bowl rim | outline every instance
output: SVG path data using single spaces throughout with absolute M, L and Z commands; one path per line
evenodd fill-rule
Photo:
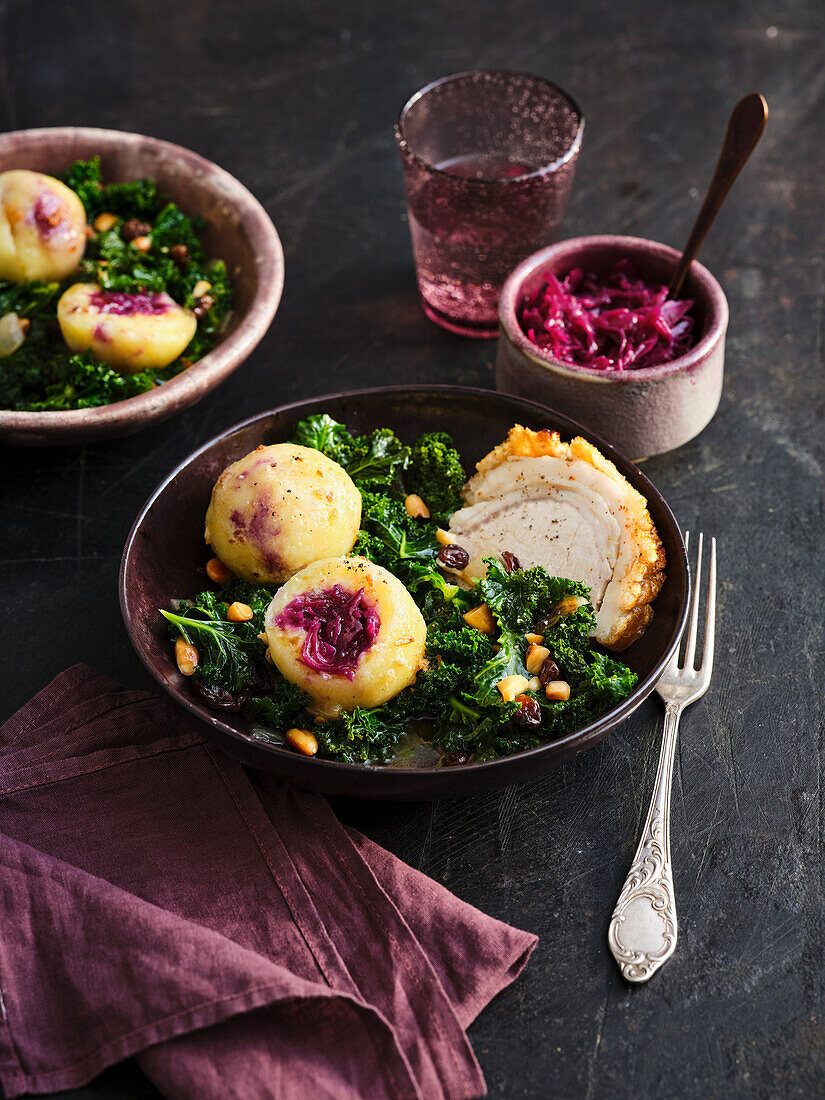
M 201 706 L 193 696 L 174 690 L 170 684 L 160 682 L 136 643 L 128 600 L 131 554 L 144 520 L 156 501 L 187 466 L 227 437 L 275 414 L 286 413 L 302 406 L 343 399 L 349 401 L 378 394 L 452 394 L 486 398 L 501 397 L 511 404 L 520 405 L 528 415 L 533 410 L 551 414 L 570 428 L 571 435 L 580 434 L 592 441 L 611 460 L 632 466 L 641 482 L 646 500 L 654 499 L 678 535 L 679 559 L 686 581 L 684 597 L 669 645 L 644 680 L 640 680 L 627 698 L 591 723 L 562 737 L 530 749 L 491 760 L 460 765 L 462 775 L 472 776 L 487 772 L 496 765 L 511 761 L 537 758 L 548 752 L 563 753 L 566 749 L 578 753 L 597 743 L 636 709 L 652 690 L 679 645 L 688 615 L 692 581 L 682 531 L 663 495 L 637 466 L 608 442 L 575 421 L 538 402 L 488 389 L 455 385 L 418 384 L 407 386 L 370 387 L 299 399 L 258 413 L 222 431 L 186 456 L 156 487 L 138 514 L 128 534 L 119 568 L 118 593 L 121 613 L 131 645 L 151 679 L 199 721 L 204 722 L 247 748 L 250 743 L 263 750 L 294 760 L 296 754 L 288 748 L 254 739 L 229 725 L 218 715 Z M 372 776 L 387 769 L 386 765 L 358 764 L 307 757 L 327 775 Z M 443 772 L 443 768 L 403 768 L 404 776 L 424 778 Z
M 652 253 L 675 264 L 682 252 L 664 243 L 645 238 L 615 234 L 592 234 L 560 241 L 530 255 L 511 272 L 503 286 L 499 304 L 500 336 L 509 340 L 520 353 L 537 365 L 572 380 L 597 382 L 605 384 L 629 384 L 656 380 L 693 369 L 703 361 L 724 336 L 728 326 L 729 309 L 726 297 L 719 282 L 704 265 L 694 260 L 689 271 L 702 292 L 710 321 L 704 334 L 686 353 L 669 362 L 650 367 L 607 372 L 563 362 L 536 346 L 523 331 L 518 321 L 516 310 L 524 284 L 536 270 L 562 257 L 566 262 L 581 252 L 592 248 L 613 249 L 624 255 L 648 256 Z
M 251 303 L 234 330 L 201 359 L 154 390 L 102 406 L 72 410 L 33 411 L 0 409 L 0 427 L 5 431 L 38 432 L 48 436 L 50 429 L 67 436 L 74 430 L 91 429 L 105 424 L 114 428 L 140 420 L 146 423 L 170 408 L 176 409 L 204 395 L 221 382 L 246 359 L 264 336 L 275 315 L 283 291 L 285 271 L 283 247 L 273 222 L 261 203 L 241 182 L 220 166 L 184 146 L 135 132 L 84 126 L 61 126 L 15 130 L 0 134 L 0 155 L 9 147 L 53 141 L 57 138 L 97 141 L 110 147 L 120 144 L 137 148 L 149 146 L 209 181 L 243 215 L 254 243 L 258 270 L 258 285 Z
M 483 186 L 516 184 L 535 179 L 556 171 L 578 154 L 582 144 L 585 125 L 585 115 L 575 98 L 557 83 L 537 74 L 521 70 L 480 68 L 459 71 L 436 79 L 421 87 L 408 98 L 399 111 L 394 128 L 399 150 L 427 172 L 456 181 L 457 177 L 433 164 L 414 150 L 404 132 L 404 121 L 407 114 L 417 101 L 439 86 L 455 81 L 480 76 L 513 77 L 527 77 L 555 90 L 566 100 L 578 122 L 576 132 L 568 148 L 560 157 L 531 171 L 514 177 L 498 178 L 459 177 L 462 184 Z

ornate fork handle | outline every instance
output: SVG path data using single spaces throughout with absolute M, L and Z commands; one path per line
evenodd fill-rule
M 670 803 L 673 768 L 681 706 L 673 701 L 666 704 L 664 731 L 653 795 L 641 839 L 627 878 L 614 910 L 608 931 L 608 945 L 627 981 L 644 982 L 673 954 L 677 939 L 677 921 L 670 852 Z

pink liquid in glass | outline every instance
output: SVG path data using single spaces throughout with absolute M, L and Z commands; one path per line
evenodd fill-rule
M 502 284 L 513 267 L 539 245 L 525 245 L 525 224 L 535 222 L 529 190 L 509 197 L 495 181 L 509 181 L 533 171 L 532 167 L 493 153 L 459 157 L 434 165 L 442 173 L 455 178 L 455 182 L 433 174 L 424 179 L 410 206 L 410 226 L 416 262 L 419 289 L 425 308 L 429 306 L 438 317 L 459 318 L 466 324 L 483 327 L 495 326 L 497 322 L 497 303 Z M 490 188 L 467 187 L 462 180 L 491 182 Z
M 441 79 L 412 97 L 401 113 L 396 131 L 404 171 L 410 227 L 420 296 L 424 310 L 431 319 L 453 331 L 476 336 L 496 336 L 497 310 L 501 288 L 510 271 L 529 254 L 555 240 L 571 187 L 583 124 L 577 106 L 554 84 L 526 74 L 480 70 Z

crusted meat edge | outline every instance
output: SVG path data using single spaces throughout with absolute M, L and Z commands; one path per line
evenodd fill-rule
M 605 646 L 616 651 L 624 650 L 641 636 L 653 616 L 652 602 L 657 596 L 666 578 L 664 549 L 648 510 L 646 500 L 596 447 L 581 437 L 576 437 L 568 443 L 563 442 L 557 432 L 548 430 L 533 431 L 517 424 L 510 431 L 506 439 L 476 464 L 477 473 L 464 486 L 463 495 L 466 500 L 484 474 L 501 465 L 510 458 L 541 457 L 547 456 L 570 462 L 577 460 L 585 461 L 620 485 L 634 523 L 630 530 L 636 546 L 636 553 L 621 580 L 623 586 L 619 614 L 607 636 L 597 638 Z

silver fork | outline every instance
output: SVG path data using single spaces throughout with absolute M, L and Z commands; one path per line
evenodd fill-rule
M 614 910 L 608 930 L 608 944 L 626 980 L 636 982 L 647 981 L 674 952 L 677 940 L 677 922 L 670 848 L 670 802 L 675 749 L 682 710 L 705 694 L 711 679 L 714 650 L 716 568 L 716 540 L 712 537 L 709 568 L 703 653 L 700 667 L 695 669 L 695 661 L 702 561 L 703 536 L 700 532 L 692 591 L 691 609 L 683 666 L 679 665 L 679 646 L 663 672 L 656 689 L 666 706 L 663 738 L 653 795 L 641 839 L 627 878 Z M 686 531 L 685 546 L 689 547 L 689 535 Z

